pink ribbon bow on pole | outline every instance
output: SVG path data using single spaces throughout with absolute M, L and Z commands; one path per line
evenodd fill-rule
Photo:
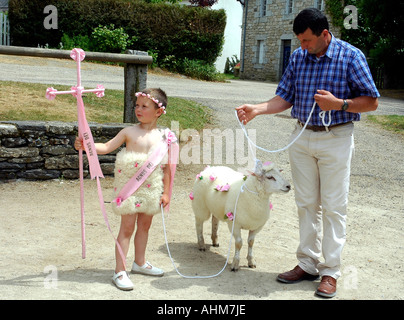
M 72 94 L 77 100 L 78 130 L 78 136 L 83 141 L 83 145 L 88 159 L 91 179 L 96 178 L 98 191 L 99 200 L 104 219 L 109 230 L 112 233 L 108 220 L 106 212 L 99 178 L 104 178 L 100 165 L 97 154 L 92 134 L 86 119 L 82 94 L 85 93 L 94 93 L 100 98 L 104 96 L 105 89 L 102 85 L 98 85 L 96 89 L 91 89 L 85 90 L 81 84 L 81 61 L 83 61 L 85 57 L 85 53 L 82 49 L 74 48 L 71 52 L 70 57 L 77 62 L 77 85 L 72 87 L 70 91 L 59 91 L 51 87 L 46 90 L 46 98 L 50 100 L 55 99 L 56 95 L 65 94 Z M 79 164 L 80 186 L 81 216 L 82 244 L 82 258 L 84 259 L 86 255 L 85 234 L 84 196 L 83 169 L 83 154 L 82 150 L 79 150 Z M 114 237 L 117 246 L 124 264 L 125 264 L 125 260 L 123 252 L 118 242 Z

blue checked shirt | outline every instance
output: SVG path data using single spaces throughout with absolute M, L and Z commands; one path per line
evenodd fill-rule
M 326 53 L 318 59 L 315 55 L 310 54 L 305 50 L 299 48 L 294 51 L 290 57 L 288 66 L 284 73 L 275 94 L 294 105 L 290 115 L 305 124 L 314 102 L 314 97 L 318 89 L 330 91 L 335 97 L 342 99 L 349 99 L 362 96 L 380 97 L 379 93 L 375 85 L 364 54 L 358 49 L 348 43 L 336 38 L 332 34 L 332 38 Z M 360 120 L 360 113 L 352 113 L 340 110 L 332 110 L 331 113 L 332 120 L 331 125 Z M 320 108 L 317 104 L 308 125 L 324 126 L 319 116 Z M 328 123 L 328 111 L 325 117 L 325 122 Z

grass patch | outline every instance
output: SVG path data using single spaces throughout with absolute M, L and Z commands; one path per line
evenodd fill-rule
M 397 133 L 404 134 L 404 116 L 396 115 L 383 115 L 379 116 L 373 115 L 368 115 L 367 118 L 371 122 L 376 124 L 387 130 L 396 132 Z
M 76 99 L 71 95 L 58 95 L 55 100 L 50 101 L 45 98 L 46 89 L 52 85 L 6 81 L 0 81 L 0 121 L 23 120 L 46 121 L 55 121 L 72 122 L 77 121 L 77 108 Z M 161 117 L 158 122 L 158 126 L 171 127 L 171 121 L 178 121 L 181 130 L 189 128 L 198 130 L 202 130 L 207 124 L 211 123 L 212 114 L 209 108 L 193 101 L 173 97 L 169 97 L 168 101 L 167 114 Z M 106 89 L 104 98 L 97 98 L 95 94 L 86 94 L 83 98 L 87 120 L 90 122 L 103 123 L 123 123 L 123 115 L 124 92 L 120 90 L 112 90 Z M 53 85 L 58 91 L 70 90 L 70 86 Z

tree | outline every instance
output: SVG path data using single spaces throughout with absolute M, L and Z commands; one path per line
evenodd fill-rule
M 194 5 L 197 5 L 201 7 L 213 6 L 218 0 L 190 0 L 190 3 Z
M 337 27 L 341 30 L 341 38 L 346 41 L 361 49 L 369 59 L 369 64 L 373 72 L 378 69 L 383 70 L 384 74 L 384 83 L 383 88 L 404 88 L 404 79 L 402 75 L 404 71 L 404 32 L 404 1 L 390 0 L 326 0 L 327 11 L 331 16 L 333 25 Z M 356 29 L 352 28 L 350 29 L 344 28 L 344 8 L 349 5 L 353 5 L 357 8 L 358 16 L 358 25 Z
M 143 0 L 147 3 L 153 3 L 168 2 L 174 4 L 181 2 L 181 0 Z

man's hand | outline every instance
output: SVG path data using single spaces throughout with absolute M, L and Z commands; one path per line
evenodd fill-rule
M 256 114 L 256 109 L 254 106 L 254 105 L 249 104 L 245 104 L 236 108 L 238 117 L 240 121 L 241 122 L 245 125 L 254 118 L 255 118 Z
M 286 110 L 292 106 L 292 104 L 288 102 L 279 96 L 276 96 L 269 100 L 269 101 L 257 104 L 245 104 L 240 106 L 236 108 L 238 117 L 241 122 L 245 125 L 252 120 L 258 115 L 267 114 L 274 114 L 282 112 Z
M 317 94 L 313 95 L 316 102 L 323 111 L 336 110 L 340 110 L 342 105 L 343 105 L 343 100 L 341 99 L 336 98 L 331 92 L 324 90 L 317 90 Z

